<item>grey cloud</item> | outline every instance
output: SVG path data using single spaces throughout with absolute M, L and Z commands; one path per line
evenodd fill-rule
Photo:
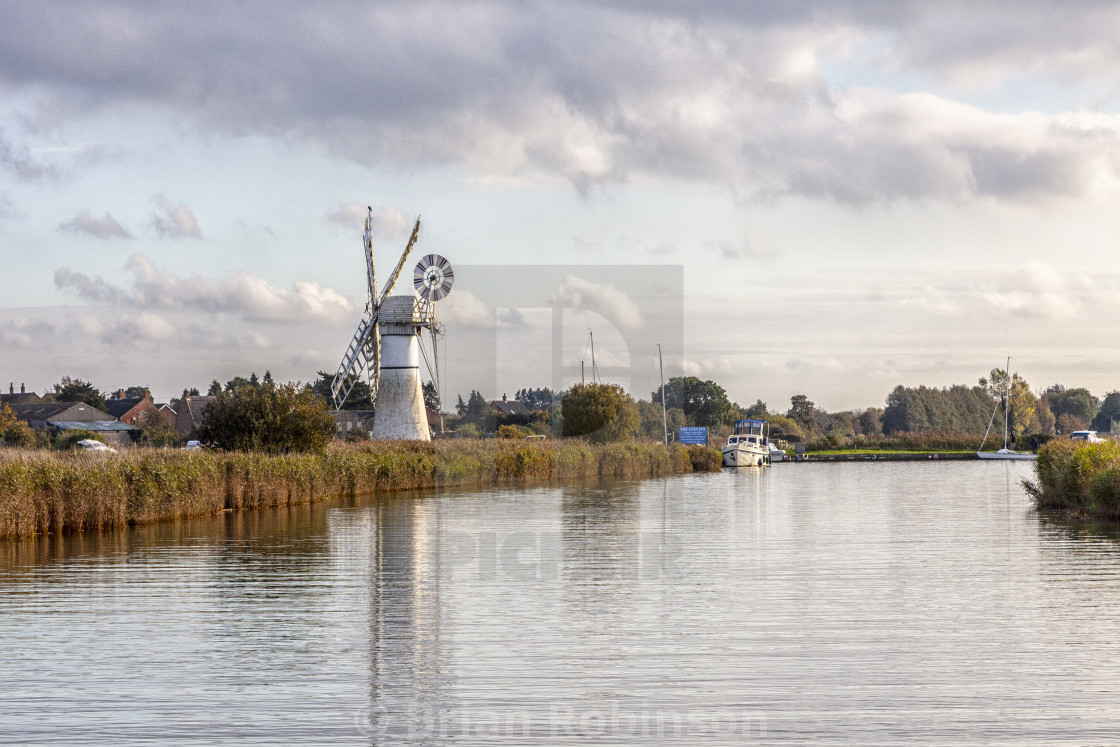
M 99 219 L 92 216 L 89 210 L 83 210 L 71 220 L 59 224 L 59 230 L 88 235 L 97 238 L 131 238 L 131 234 L 106 211 L 103 217 Z
M 333 290 L 313 281 L 297 281 L 290 290 L 277 287 L 260 278 L 241 272 L 226 280 L 194 276 L 186 279 L 160 270 L 144 255 L 137 253 L 131 257 L 125 268 L 132 274 L 130 287 L 119 287 L 100 277 L 91 277 L 65 267 L 55 272 L 55 284 L 61 289 L 72 289 L 83 299 L 89 302 L 128 306 L 148 311 L 164 309 L 191 309 L 207 313 L 234 313 L 248 319 L 259 321 L 336 321 L 350 317 L 354 310 L 350 300 Z
M 188 206 L 181 202 L 174 204 L 163 195 L 159 194 L 154 199 L 156 207 L 151 216 L 150 223 L 155 232 L 162 237 L 175 239 L 182 238 L 202 239 L 202 237 L 197 220 Z
M 51 165 L 42 163 L 32 158 L 27 148 L 13 143 L 0 130 L 0 167 L 9 171 L 18 178 L 25 181 L 50 180 L 57 179 L 59 175 L 55 167 Z
M 19 214 L 14 203 L 8 193 L 0 192 L 0 219 L 10 219 L 15 217 Z
M 855 117 L 847 109 L 850 97 L 831 89 L 815 58 L 831 50 L 841 59 L 863 40 L 879 39 L 886 49 L 877 64 L 967 79 L 972 71 L 1055 69 L 1116 79 L 1118 56 L 1107 4 L 993 3 L 979 13 L 974 3 L 878 2 L 800 3 L 637 2 L 540 4 L 438 2 L 229 5 L 17 5 L 0 31 L 0 77 L 11 85 L 34 86 L 67 100 L 75 114 L 145 103 L 177 112 L 188 124 L 207 131 L 308 140 L 356 162 L 409 166 L 452 164 L 489 175 L 547 175 L 566 179 L 582 191 L 647 175 L 732 184 L 740 194 L 757 196 L 806 195 L 851 203 L 992 196 L 1009 199 L 1080 195 L 1100 172 L 1116 175 L 1117 124 L 1104 128 L 1099 138 L 1066 138 L 1054 131 L 1040 141 L 1005 140 L 1003 128 L 992 126 L 962 135 L 942 127 L 960 113 L 927 108 L 918 113 L 907 98 L 890 95 Z M 189 211 L 161 205 L 152 223 L 159 234 L 172 237 L 201 235 Z

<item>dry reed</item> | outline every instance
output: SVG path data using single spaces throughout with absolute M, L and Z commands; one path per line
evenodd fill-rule
M 638 442 L 595 445 L 573 440 L 542 442 L 464 439 L 429 443 L 396 442 L 334 443 L 322 454 L 287 454 L 189 452 L 139 448 L 116 454 L 0 449 L 0 540 L 43 533 L 70 532 L 208 515 L 230 509 L 303 504 L 335 497 L 387 491 L 456 486 L 493 485 L 598 477 L 640 478 L 719 469 L 718 449 Z

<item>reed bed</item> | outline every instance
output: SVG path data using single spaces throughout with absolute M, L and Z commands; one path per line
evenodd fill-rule
M 1031 495 L 1038 509 L 1064 512 L 1085 518 L 1113 521 L 1120 520 L 1120 443 L 1109 441 L 1097 443 L 1076 442 L 1064 439 L 1049 441 L 1040 449 L 1036 465 L 1037 483 L 1024 481 L 1024 486 Z
M 0 540 L 45 533 L 72 532 L 208 515 L 227 510 L 303 504 L 336 497 L 390 491 L 453 486 L 494 485 L 597 477 L 641 478 L 720 469 L 718 449 L 636 442 L 594 445 L 579 441 L 543 441 L 461 440 L 426 443 L 394 442 L 334 443 L 322 454 L 269 455 L 243 452 L 211 453 L 136 448 L 119 454 L 0 449 Z

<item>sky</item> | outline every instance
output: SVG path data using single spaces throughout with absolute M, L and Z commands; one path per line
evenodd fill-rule
M 1110 2 L 626 2 L 353 2 L 0 2 L 0 383 L 42 392 L 65 375 L 87 379 L 104 390 L 147 384 L 159 400 L 253 371 L 300 382 L 336 368 L 366 305 L 362 223 L 372 207 L 376 266 L 383 283 L 420 216 L 422 232 L 397 291 L 408 291 L 415 259 L 438 252 L 456 266 L 456 286 L 436 308 L 445 330 L 441 378 L 446 399 L 477 389 L 492 398 L 522 387 L 572 383 L 593 329 L 598 363 L 638 397 L 657 387 L 651 340 L 662 342 L 666 377 L 684 374 L 714 379 L 743 405 L 761 399 L 780 412 L 797 393 L 830 410 L 880 407 L 894 386 L 971 384 L 1007 358 L 1037 391 L 1056 382 L 1102 394 L 1120 388 L 1118 231 L 1120 222 L 1120 6 Z M 470 267 L 506 267 L 514 280 L 538 264 L 572 268 L 534 296 L 503 302 L 495 272 L 471 273 Z M 626 268 L 680 278 L 679 288 L 657 286 L 676 321 L 649 312 Z M 494 341 L 481 362 L 472 336 L 485 327 Z M 564 305 L 562 343 L 553 345 L 556 303 Z

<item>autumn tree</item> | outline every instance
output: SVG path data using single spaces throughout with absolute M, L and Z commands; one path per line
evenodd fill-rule
M 621 386 L 610 384 L 588 383 L 574 385 L 562 398 L 563 436 L 583 436 L 596 443 L 629 439 L 637 433 L 641 425 L 641 418 L 639 408 L 630 395 L 623 390 Z

